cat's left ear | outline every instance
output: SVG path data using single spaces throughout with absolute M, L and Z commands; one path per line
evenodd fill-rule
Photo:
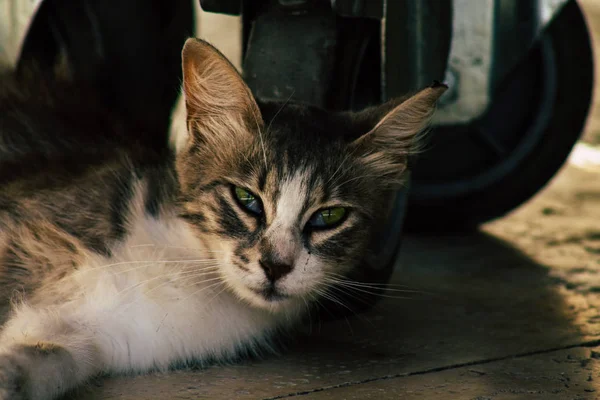
M 198 39 L 190 38 L 186 42 L 182 51 L 183 85 L 187 117 L 188 132 L 192 137 L 187 139 L 199 142 L 205 147 L 214 149 L 232 148 L 250 138 L 255 131 L 262 129 L 263 121 L 257 104 L 249 88 L 235 68 L 216 48 L 204 41 Z
M 408 157 L 415 149 L 418 135 L 428 128 L 438 99 L 447 89 L 446 85 L 436 82 L 431 86 L 424 89 L 412 96 L 402 100 L 393 100 L 380 106 L 367 109 L 352 116 L 354 128 L 365 129 L 361 132 L 367 132 L 350 143 L 351 151 L 357 156 L 359 160 L 374 171 L 374 175 L 381 177 L 391 183 L 401 182 L 403 174 L 407 166 Z

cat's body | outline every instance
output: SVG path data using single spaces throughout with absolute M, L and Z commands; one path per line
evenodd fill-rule
M 282 315 L 248 305 L 226 290 L 211 262 L 211 253 L 195 238 L 176 201 L 177 189 L 173 158 L 168 154 L 155 154 L 150 148 L 132 154 L 126 149 L 113 147 L 112 152 L 101 155 L 101 160 L 85 160 L 74 152 L 66 163 L 27 174 L 4 184 L 0 197 L 0 301 L 3 309 L 0 322 L 10 315 L 6 312 L 10 301 L 14 303 L 10 323 L 6 324 L 0 336 L 0 346 L 9 348 L 13 344 L 32 346 L 31 364 L 39 363 L 36 346 L 57 345 L 74 355 L 73 360 L 49 359 L 47 369 L 58 372 L 65 365 L 82 371 L 81 379 L 49 375 L 47 385 L 40 382 L 31 398 L 46 398 L 62 392 L 61 387 L 72 387 L 91 375 L 105 371 L 136 372 L 157 368 L 164 369 L 176 363 L 228 359 L 241 353 L 268 348 L 271 332 L 278 328 L 286 328 L 297 319 L 300 310 L 292 308 Z M 87 347 L 84 343 L 94 343 L 94 348 Z M 77 164 L 79 170 L 68 169 Z
M 16 307 L 15 319 L 5 327 L 1 341 L 4 345 L 12 341 L 34 345 L 43 338 L 69 349 L 73 339 L 82 336 L 81 343 L 91 336 L 102 357 L 93 364 L 117 371 L 140 371 L 155 367 L 164 368 L 178 361 L 204 360 L 208 358 L 225 358 L 266 338 L 269 331 L 285 320 L 295 318 L 295 312 L 279 315 L 241 302 L 216 279 L 218 275 L 214 270 L 203 271 L 211 254 L 198 243 L 186 222 L 177 216 L 177 209 L 166 206 L 156 215 L 148 214 L 147 203 L 150 183 L 147 177 L 131 177 L 131 191 L 127 209 L 121 210 L 126 219 L 124 232 L 118 241 L 111 239 L 101 253 L 88 249 L 77 240 L 57 230 L 53 222 L 42 224 L 40 219 L 29 232 L 14 235 L 17 239 L 11 247 L 19 246 L 24 264 L 41 267 L 34 280 L 48 283 L 27 301 L 27 307 Z M 62 258 L 50 266 L 35 258 L 51 246 Z M 49 334 L 54 330 L 67 335 L 63 341 Z M 38 228 L 53 227 L 51 233 Z M 82 207 L 81 203 L 70 206 Z
M 55 146 L 31 139 L 20 144 L 23 161 L 0 158 L 0 317 L 4 324 L 0 333 L 0 399 L 52 399 L 99 373 L 164 369 L 177 363 L 225 360 L 242 353 L 268 349 L 274 332 L 292 327 L 318 297 L 356 268 L 389 204 L 389 192 L 400 182 L 413 137 L 424 129 L 443 87 L 432 87 L 406 101 L 355 114 L 333 114 L 300 105 L 256 104 L 234 69 L 210 45 L 190 39 L 183 51 L 184 83 L 187 104 L 189 136 L 177 153 L 155 151 L 119 139 L 120 123 L 102 129 L 117 129 L 96 147 L 86 138 Z M 98 130 L 92 119 L 81 125 L 58 119 L 67 131 Z M 0 98 L 0 108 L 17 102 L 8 95 Z M 19 126 L 34 129 L 23 121 L 36 117 L 29 112 Z M 28 158 L 44 165 L 25 168 Z M 12 154 L 6 144 L 0 154 Z

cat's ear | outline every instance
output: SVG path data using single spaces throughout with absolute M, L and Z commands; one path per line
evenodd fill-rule
M 182 51 L 183 87 L 187 117 L 188 141 L 198 141 L 203 144 L 212 147 L 217 146 L 234 147 L 248 139 L 258 130 L 262 129 L 263 123 L 258 106 L 252 95 L 251 91 L 235 68 L 218 50 L 208 43 L 198 39 L 191 38 L 186 41 Z
M 403 99 L 392 100 L 380 106 L 367 109 L 352 116 L 354 128 L 366 132 L 349 144 L 351 149 L 361 162 L 373 170 L 375 175 L 385 179 L 392 183 L 401 181 L 402 173 L 406 170 L 408 157 L 416 148 L 418 135 L 427 129 L 435 109 L 436 102 L 447 89 L 446 85 L 435 82 L 433 85 L 420 91 L 413 96 Z

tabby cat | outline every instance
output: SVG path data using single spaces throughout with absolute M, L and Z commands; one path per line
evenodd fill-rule
M 447 88 L 437 83 L 404 100 L 397 100 L 356 113 L 334 113 L 301 104 L 257 103 L 235 68 L 213 47 L 199 39 L 188 39 L 182 53 L 188 131 L 175 152 L 155 153 L 117 138 L 124 125 L 79 100 L 63 100 L 77 94 L 75 88 L 54 91 L 35 83 L 26 95 L 16 90 L 0 90 L 0 178 L 0 323 L 0 399 L 53 399 L 102 373 L 137 372 L 166 369 L 176 364 L 230 359 L 241 353 L 269 349 L 273 336 L 299 322 L 312 303 L 353 270 L 368 249 L 369 240 L 388 209 L 392 191 L 401 184 L 415 136 L 426 129 L 438 98 Z M 99 146 L 52 144 L 52 134 L 67 138 L 89 134 L 114 138 Z M 8 157 L 16 141 L 24 163 Z M 48 138 L 20 142 L 20 137 Z

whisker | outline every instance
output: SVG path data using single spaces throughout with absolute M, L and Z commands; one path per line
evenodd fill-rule
M 199 290 L 195 291 L 191 294 L 183 299 L 181 300 L 184 300 L 188 298 L 192 295 L 201 291 L 215 286 L 224 283 L 221 281 L 203 287 Z M 151 292 L 162 287 L 167 284 L 171 283 L 171 281 L 167 281 L 151 289 L 146 292 L 144 292 L 144 295 L 148 295 Z M 125 306 L 124 311 L 125 311 L 130 307 L 135 304 L 139 302 L 140 298 L 136 298 L 130 303 Z M 216 278 L 208 280 L 204 281 L 207 282 L 213 281 L 219 279 L 219 280 L 222 278 Z M 200 282 L 195 283 L 199 285 Z M 188 285 L 187 287 L 191 286 L 192 285 Z
M 222 282 L 217 282 L 217 283 L 206 286 L 194 292 L 193 294 L 200 292 L 203 290 L 209 289 L 220 284 L 222 284 Z M 137 303 L 138 303 L 139 299 L 136 299 L 130 303 L 126 305 L 122 312 L 126 311 L 127 309 Z M 161 325 L 163 324 L 165 319 L 168 314 L 168 312 L 167 312 L 161 323 Z M 190 297 L 191 295 L 190 296 L 186 296 L 183 300 L 184 300 Z M 179 299 L 174 299 L 177 300 L 181 300 Z
M 121 297 L 128 293 L 128 292 L 133 290 L 148 283 L 158 279 L 164 278 L 167 276 L 163 274 L 158 276 L 157 276 L 141 281 L 137 282 L 134 284 L 127 287 L 116 293 L 116 295 Z M 168 279 L 167 282 L 169 282 Z
M 222 277 L 218 276 L 213 278 L 208 279 L 204 278 L 198 280 L 194 280 L 192 279 L 196 277 L 189 277 L 183 281 L 187 284 L 184 287 L 196 286 L 197 285 L 209 282 L 213 282 L 217 280 L 222 280 Z M 191 282 L 188 281 L 193 281 Z
M 340 187 L 355 180 L 369 178 L 380 178 L 380 176 L 376 175 L 363 175 L 359 176 L 356 176 L 345 181 L 337 185 Z
M 200 288 L 197 290 L 191 293 L 187 296 L 179 300 L 180 301 L 184 301 L 193 296 L 198 294 L 205 290 L 225 284 L 225 283 L 220 277 L 221 281 L 219 282 L 217 282 L 207 286 Z M 221 293 L 222 293 L 223 290 L 221 290 L 217 295 Z
M 309 300 L 319 308 L 325 310 L 334 320 L 336 316 L 332 314 L 330 310 L 321 303 L 319 295 L 314 293 L 315 292 L 311 292 L 307 293 L 307 297 L 309 297 Z M 322 328 L 321 319 L 319 318 L 317 319 L 318 325 L 318 331 L 320 334 Z
M 222 293 L 227 289 L 227 286 L 225 284 L 222 290 L 221 290 L 212 297 L 206 304 L 207 307 L 213 300 L 214 300 Z M 223 283 L 225 282 L 220 282 Z
M 358 148 L 354 146 L 351 150 L 346 156 L 340 164 L 340 165 L 336 171 L 333 175 L 328 181 L 327 183 L 329 183 L 337 173 L 347 161 L 350 157 L 354 156 Z M 333 181 L 337 186 L 337 181 L 339 177 L 335 177 L 337 178 Z
M 374 296 L 385 298 L 396 299 L 412 299 L 411 297 L 401 296 L 387 295 L 355 287 L 346 286 L 345 288 L 348 289 Z M 340 287 L 339 284 L 338 287 Z
M 209 275 L 214 275 L 218 273 L 218 269 L 214 269 L 207 272 L 199 272 L 193 273 L 196 271 L 192 271 L 191 270 L 189 274 L 177 274 L 179 275 L 172 279 L 171 278 L 171 282 L 179 282 L 201 277 Z
M 433 295 L 433 293 L 426 292 L 426 291 L 410 289 L 401 289 L 391 288 L 384 286 L 374 286 L 369 284 L 365 284 L 348 280 L 348 281 L 341 280 L 328 278 L 328 282 L 330 282 L 338 285 L 342 285 L 347 287 L 377 290 L 393 292 L 404 293 L 409 293 L 428 294 Z
M 252 114 L 254 118 L 259 137 L 260 142 L 263 154 L 264 161 L 265 165 L 265 167 L 268 171 L 268 165 L 266 149 L 264 142 L 263 135 L 263 133 L 260 128 L 260 124 L 257 117 L 253 112 Z
M 155 289 L 171 283 L 177 282 L 186 279 L 192 279 L 197 277 L 193 275 L 179 276 L 172 276 L 178 274 L 178 272 L 171 274 L 161 274 L 145 280 L 137 282 L 136 283 L 125 288 L 118 292 L 117 293 L 118 296 L 123 296 L 128 292 L 153 281 L 161 279 L 165 279 L 166 281 L 144 293 L 146 294 Z
M 371 285 L 389 286 L 400 287 L 404 287 L 408 288 L 408 286 L 406 285 L 391 283 L 387 283 L 367 282 L 363 282 L 350 279 L 345 275 L 333 272 L 325 272 L 325 275 L 327 275 L 335 277 L 352 282 L 363 283 L 365 283 Z
M 350 311 L 353 315 L 357 315 L 357 313 L 342 302 L 333 295 L 333 294 L 325 292 L 326 291 L 321 291 L 320 294 L 323 298 L 327 299 L 339 305 L 344 307 Z M 353 335 L 353 330 L 349 321 L 347 317 L 345 315 L 344 318 L 349 328 L 352 335 Z
M 218 270 L 220 265 L 218 264 L 214 264 L 216 265 L 204 266 L 200 268 L 196 268 L 190 269 L 194 266 L 186 266 L 186 268 L 181 270 L 173 271 L 174 274 L 179 274 L 179 275 L 205 271 L 211 271 Z
M 330 293 L 325 290 L 321 290 L 317 289 L 315 291 L 321 296 L 324 298 L 329 300 L 345 308 L 354 314 L 355 314 L 355 311 L 353 310 Z
M 343 295 L 348 296 L 358 301 L 367 306 L 371 307 L 380 311 L 384 311 L 387 310 L 380 305 L 382 304 L 374 303 L 366 299 L 359 294 L 361 293 L 355 294 L 348 291 L 343 288 L 336 286 L 331 286 L 330 289 L 334 289 L 338 291 Z M 365 320 L 374 326 L 374 324 L 366 317 Z M 359 315 L 358 313 L 355 315 Z
M 136 264 L 140 263 L 145 265 L 142 267 L 149 267 L 155 264 L 182 264 L 186 263 L 209 264 L 217 261 L 213 259 L 197 259 L 195 260 L 153 260 L 149 261 L 141 260 L 129 261 L 125 261 L 108 264 L 97 266 L 92 268 L 92 270 L 98 270 L 105 269 L 118 266 Z M 81 270 L 77 270 L 76 272 L 80 272 L 87 271 L 85 268 Z
M 348 291 L 341 287 L 333 285 L 328 288 L 329 289 L 336 290 L 342 294 L 345 295 L 349 296 L 354 299 L 364 304 L 370 305 L 371 303 L 358 295 L 352 293 Z
M 329 184 L 336 176 L 340 171 L 352 154 L 353 153 L 348 153 L 344 158 L 338 167 L 325 183 L 325 185 Z
M 305 305 L 307 314 L 308 314 L 309 326 L 309 333 L 312 333 L 312 316 L 310 310 L 311 312 L 311 307 L 305 296 L 301 296 L 301 298 L 303 301 Z
M 186 264 L 185 269 L 181 269 L 175 270 L 175 266 L 169 271 L 167 272 L 180 273 L 186 273 L 192 271 L 196 271 L 214 269 L 218 268 L 218 264 L 212 265 L 208 265 L 204 266 L 201 268 L 195 268 L 192 270 L 188 270 L 188 268 L 195 266 L 195 264 L 191 266 L 187 265 Z M 130 272 L 141 269 L 142 268 L 146 268 L 149 266 L 146 264 L 140 266 L 123 270 L 116 272 L 116 276 L 124 273 Z
M 282 105 L 279 110 L 278 110 L 270 121 L 267 127 L 266 132 L 268 133 L 270 130 L 271 126 L 273 122 L 280 113 L 288 104 L 291 99 L 295 93 L 295 88 L 290 95 Z
M 219 250 L 211 250 L 200 248 L 184 246 L 165 245 L 147 244 L 138 244 L 140 245 L 136 245 L 128 246 L 128 247 L 133 249 L 138 248 L 150 247 L 163 248 L 167 249 L 170 248 L 179 249 L 183 249 L 196 250 L 205 253 L 224 253 L 227 251 Z

